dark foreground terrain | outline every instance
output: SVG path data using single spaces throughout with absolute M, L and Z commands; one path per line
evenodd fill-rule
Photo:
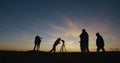
M 27 52 L 19 51 L 0 51 L 0 63 L 120 63 L 120 52 L 114 52 L 98 53 L 93 52 L 89 53 L 78 53 L 80 52 L 72 53 L 51 53 L 36 51 L 37 52 L 33 51 L 25 51 Z

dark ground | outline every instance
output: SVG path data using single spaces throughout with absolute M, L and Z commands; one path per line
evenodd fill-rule
M 27 52 L 19 51 L 0 51 L 0 63 L 120 63 L 120 52 L 114 52 L 98 53 L 93 52 L 89 53 L 82 53 L 78 52 L 74 53 L 76 52 L 66 53 L 51 53 L 36 51 L 37 52 L 33 51 L 25 51 Z

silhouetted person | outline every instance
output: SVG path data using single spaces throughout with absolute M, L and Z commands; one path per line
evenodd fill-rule
M 98 53 L 101 48 L 103 52 L 105 52 L 104 45 L 104 41 L 102 36 L 98 33 L 96 33 L 97 38 L 96 41 L 97 51 Z
M 81 52 L 89 52 L 89 47 L 88 49 L 89 43 L 88 45 L 89 40 L 89 36 L 85 29 L 82 29 L 82 32 L 80 36 L 79 36 L 81 41 L 80 42 Z
M 41 37 L 37 35 L 35 38 L 34 45 L 35 43 L 34 47 L 34 51 L 37 50 L 38 51 L 39 50 L 42 37 Z
M 55 54 L 56 51 L 56 47 L 59 43 L 60 45 L 61 38 L 58 38 L 53 45 L 53 47 L 50 51 L 51 53 L 53 50 Z
M 66 52 L 65 43 L 65 41 L 64 40 L 60 40 L 62 41 L 62 45 L 60 51 L 61 52 Z

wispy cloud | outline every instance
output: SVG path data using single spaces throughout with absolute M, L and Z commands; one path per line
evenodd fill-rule
M 55 38 L 60 37 L 66 41 L 66 48 L 70 51 L 72 48 L 72 51 L 77 51 L 79 48 L 79 44 L 78 46 L 79 42 L 78 44 L 79 38 L 79 36 L 80 32 L 81 32 L 79 27 L 77 26 L 79 26 L 78 23 L 73 22 L 75 21 L 72 21 L 66 17 L 65 16 L 63 23 L 64 21 L 65 26 L 60 26 L 52 24 L 49 26 L 53 29 L 51 30 L 55 30 L 52 32 L 48 32 L 46 33 L 53 37 L 57 37 Z M 77 43 L 77 44 L 76 45 L 76 43 Z
M 54 32 L 47 32 L 48 34 L 52 36 L 58 38 L 56 37 L 61 37 L 66 40 L 66 45 L 67 43 L 66 47 L 69 49 L 73 49 L 71 50 L 77 49 L 77 51 L 79 50 L 79 46 L 78 43 L 79 45 L 78 41 L 80 40 L 79 37 L 80 33 L 81 35 L 81 29 L 84 28 L 86 29 L 89 34 L 89 42 L 90 46 L 88 46 L 92 49 L 96 49 L 96 33 L 98 32 L 102 35 L 105 40 L 106 48 L 109 48 L 110 46 L 110 45 L 114 46 L 114 44 L 109 44 L 108 40 L 109 42 L 110 40 L 108 39 L 116 39 L 116 36 L 120 36 L 118 35 L 117 35 L 113 37 L 111 33 L 112 31 L 110 27 L 111 27 L 109 20 L 105 19 L 104 21 L 100 21 L 102 20 L 95 18 L 97 19 L 88 19 L 90 20 L 89 23 L 89 24 L 84 23 L 86 22 L 81 21 L 75 22 L 77 21 L 73 21 L 66 17 L 64 17 L 64 21 L 61 22 L 64 22 L 65 25 L 64 26 L 60 26 L 52 24 L 50 26 Z M 113 40 L 116 41 L 118 40 Z

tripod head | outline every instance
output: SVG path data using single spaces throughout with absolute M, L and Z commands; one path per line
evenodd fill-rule
M 64 40 L 60 40 L 64 43 L 66 42 Z

